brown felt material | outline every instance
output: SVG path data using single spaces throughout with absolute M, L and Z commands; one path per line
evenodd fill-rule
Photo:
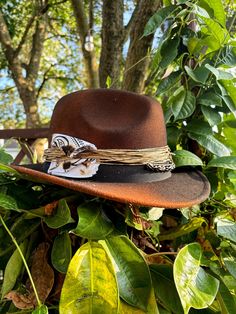
M 50 134 L 59 133 L 76 137 L 94 144 L 99 148 L 104 149 L 140 149 L 164 146 L 167 144 L 166 131 L 162 109 L 160 104 L 152 98 L 125 91 L 106 89 L 92 89 L 78 92 L 64 96 L 56 105 L 51 119 Z M 74 190 L 121 202 L 127 202 L 145 206 L 153 206 L 173 208 L 186 207 L 200 203 L 208 197 L 210 192 L 210 186 L 205 176 L 199 171 L 192 169 L 178 169 L 172 173 L 171 177 L 161 181 L 147 182 L 140 180 L 141 172 L 136 174 L 140 181 L 136 182 L 119 183 L 117 182 L 100 182 L 91 180 L 80 179 L 76 180 L 68 178 L 58 177 L 43 172 L 41 164 L 35 167 L 19 166 L 14 166 L 15 169 L 33 179 L 34 178 L 50 183 L 62 186 Z

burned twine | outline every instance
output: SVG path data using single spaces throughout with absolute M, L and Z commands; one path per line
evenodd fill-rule
M 99 149 L 95 150 L 88 146 L 75 149 L 71 146 L 64 146 L 60 148 L 56 147 L 52 147 L 45 150 L 44 155 L 45 161 L 50 162 L 54 161 L 58 163 L 79 159 L 96 159 L 98 163 L 105 164 L 114 164 L 141 165 L 145 165 L 154 171 L 169 171 L 175 168 L 169 147 L 167 146 L 153 148 L 141 149 Z

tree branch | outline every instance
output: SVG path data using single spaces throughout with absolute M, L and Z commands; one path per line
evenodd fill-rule
M 127 41 L 132 27 L 133 27 L 133 25 L 139 10 L 137 9 L 139 8 L 138 3 L 137 3 L 133 12 L 129 21 L 125 27 L 124 28 L 124 44 Z

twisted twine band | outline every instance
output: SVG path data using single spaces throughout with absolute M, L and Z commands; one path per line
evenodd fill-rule
M 153 148 L 141 149 L 99 149 L 95 150 L 90 147 L 83 147 L 80 149 L 75 149 L 71 146 L 64 146 L 60 148 L 56 147 L 52 147 L 45 150 L 44 155 L 45 161 L 51 162 L 53 161 L 58 163 L 62 162 L 68 162 L 73 160 L 88 159 L 86 160 L 96 159 L 98 163 L 105 164 L 116 164 L 141 165 L 145 165 L 149 168 L 154 171 L 159 171 L 163 172 L 173 170 L 175 166 L 174 165 L 169 147 L 167 146 Z

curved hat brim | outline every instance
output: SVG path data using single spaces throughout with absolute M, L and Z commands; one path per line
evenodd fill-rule
M 210 185 L 207 179 L 200 171 L 193 169 L 187 169 L 189 170 L 178 168 L 177 170 L 173 171 L 171 177 L 162 181 L 138 183 L 118 183 L 94 182 L 91 180 L 76 180 L 53 176 L 42 171 L 42 166 L 39 164 L 36 165 L 26 166 L 11 166 L 20 173 L 26 175 L 28 179 L 37 179 L 46 183 L 55 184 L 66 188 L 96 196 L 124 203 L 130 203 L 142 206 L 153 206 L 167 208 L 178 208 L 189 207 L 202 202 L 207 199 L 210 193 Z

